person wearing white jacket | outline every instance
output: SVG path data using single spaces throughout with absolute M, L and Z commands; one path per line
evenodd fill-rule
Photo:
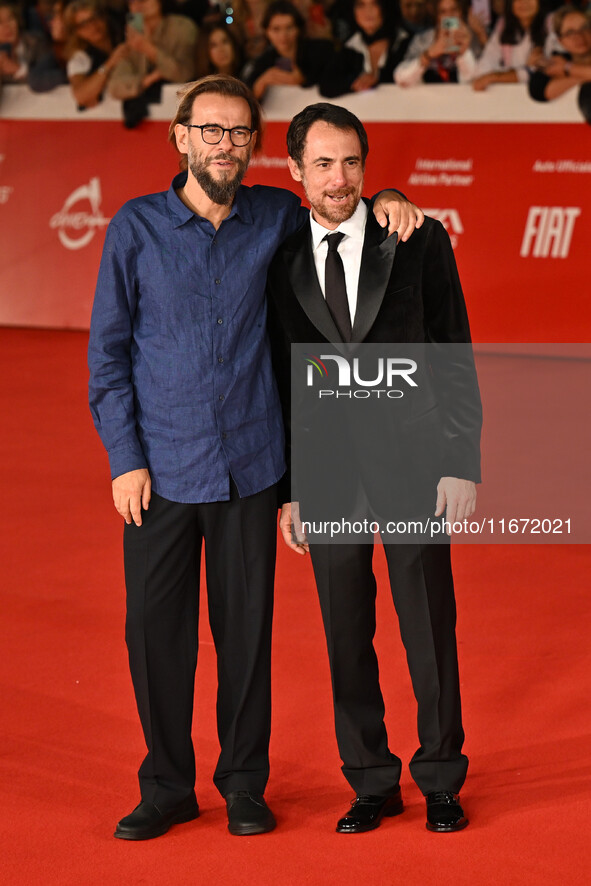
M 478 64 L 477 73 L 472 85 L 476 91 L 483 91 L 490 85 L 496 83 L 527 83 L 529 77 L 528 68 L 537 66 L 544 56 L 543 47 L 548 38 L 544 13 L 540 8 L 540 0 L 505 0 L 505 14 L 497 23 L 484 49 Z
M 439 0 L 436 6 L 437 23 L 435 28 L 417 34 L 410 44 L 404 60 L 397 67 L 394 73 L 394 82 L 401 86 L 412 86 L 422 82 L 431 83 L 469 83 L 474 76 L 476 69 L 476 55 L 479 50 L 478 41 L 466 23 L 467 6 L 464 0 Z

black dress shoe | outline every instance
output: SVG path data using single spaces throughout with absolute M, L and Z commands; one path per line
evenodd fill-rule
M 121 839 L 132 840 L 145 840 L 154 838 L 166 833 L 172 825 L 191 821 L 199 816 L 199 808 L 193 792 L 186 799 L 169 810 L 163 811 L 150 802 L 143 801 L 127 816 L 122 819 L 117 825 L 114 836 Z
M 268 832 L 275 828 L 276 822 L 272 813 L 261 794 L 245 791 L 234 791 L 225 796 L 227 806 L 228 822 L 228 829 L 232 835 L 253 835 Z
M 451 832 L 458 831 L 466 827 L 469 823 L 465 816 L 459 801 L 459 795 L 449 791 L 440 791 L 426 794 L 427 810 L 427 820 L 426 825 L 427 829 L 437 832 Z
M 388 796 L 360 795 L 355 798 L 348 813 L 338 821 L 336 831 L 340 833 L 359 833 L 368 831 L 378 827 L 383 817 L 399 815 L 403 810 L 403 804 L 399 787 L 394 794 Z

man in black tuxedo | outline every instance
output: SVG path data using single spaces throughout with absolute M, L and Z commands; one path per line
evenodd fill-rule
M 341 107 L 319 102 L 294 117 L 287 135 L 291 177 L 302 183 L 311 206 L 310 221 L 279 248 L 268 276 L 269 329 L 284 408 L 288 411 L 291 342 L 456 343 L 471 341 L 466 309 L 449 238 L 439 222 L 429 218 L 407 243 L 397 244 L 378 227 L 361 198 L 368 145 L 364 127 L 355 116 Z M 337 739 L 345 776 L 357 795 L 350 810 L 337 824 L 338 833 L 356 833 L 377 828 L 383 817 L 399 814 L 403 808 L 399 785 L 401 760 L 390 752 L 384 722 L 384 709 L 374 648 L 376 583 L 372 570 L 373 544 L 310 544 L 295 535 L 290 491 L 284 487 L 280 526 L 286 543 L 300 554 L 310 551 L 327 639 L 332 680 Z M 427 799 L 427 829 L 441 832 L 459 831 L 468 824 L 458 798 L 469 762 L 464 754 L 455 630 L 456 612 L 448 539 L 443 543 L 385 544 L 390 582 L 418 708 L 419 747 L 410 764 L 411 775 Z M 439 471 L 432 490 L 431 511 L 452 523 L 469 517 L 474 511 L 479 470 L 480 404 L 471 358 L 460 367 L 456 383 L 471 393 L 461 407 L 450 407 L 450 415 L 438 404 L 424 416 L 426 434 L 441 436 Z

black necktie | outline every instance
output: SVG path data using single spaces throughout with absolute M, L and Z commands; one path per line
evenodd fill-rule
M 327 305 L 343 340 L 347 342 L 351 340 L 352 330 L 343 263 L 338 251 L 338 246 L 345 235 L 341 232 L 326 235 L 325 239 L 328 245 L 325 267 L 325 293 Z

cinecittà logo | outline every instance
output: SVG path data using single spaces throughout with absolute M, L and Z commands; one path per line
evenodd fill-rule
M 394 388 L 394 384 L 399 385 L 403 382 L 410 387 L 419 387 L 411 376 L 417 371 L 417 362 L 409 358 L 378 357 L 371 368 L 367 365 L 369 361 L 364 361 L 363 374 L 371 372 L 370 377 L 363 377 L 359 357 L 349 359 L 339 354 L 321 354 L 320 356 L 304 355 L 307 366 L 306 387 L 314 388 L 319 376 L 321 382 L 330 383 L 330 379 L 336 374 L 332 387 L 318 389 L 318 398 L 327 397 L 365 399 L 372 397 L 398 399 L 404 396 L 404 390 Z M 326 363 L 332 361 L 330 373 Z
M 81 186 L 72 192 L 65 202 L 61 211 L 57 213 L 51 218 L 50 227 L 58 230 L 58 236 L 61 242 L 67 249 L 76 250 L 84 247 L 89 244 L 95 235 L 97 228 L 106 227 L 111 219 L 103 217 L 100 210 L 101 198 L 100 180 L 95 177 L 90 180 L 89 184 Z M 76 204 L 87 202 L 89 210 L 80 208 L 75 212 Z

